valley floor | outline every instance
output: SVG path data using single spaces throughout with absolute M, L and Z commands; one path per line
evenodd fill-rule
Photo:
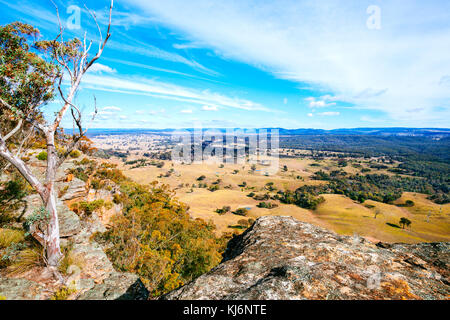
M 373 241 L 414 243 L 425 242 L 450 241 L 450 204 L 439 205 L 427 199 L 424 194 L 406 192 L 392 204 L 387 204 L 370 200 L 360 203 L 342 195 L 324 194 L 325 202 L 319 205 L 316 210 L 309 210 L 275 201 L 278 207 L 270 209 L 256 207 L 260 201 L 247 196 L 250 192 L 259 193 L 266 193 L 266 184 L 271 182 L 276 190 L 294 190 L 303 185 L 321 184 L 325 182 L 310 179 L 311 174 L 319 170 L 331 171 L 337 169 L 332 161 L 327 159 L 320 161 L 319 168 L 316 161 L 300 158 L 289 159 L 281 158 L 279 168 L 287 167 L 287 171 L 281 170 L 274 176 L 264 176 L 264 166 L 258 165 L 256 170 L 252 171 L 249 164 L 243 165 L 233 164 L 222 167 L 217 164 L 199 164 L 183 165 L 165 161 L 164 167 L 149 166 L 137 168 L 125 165 L 121 161 L 115 160 L 127 176 L 139 183 L 146 184 L 156 181 L 169 185 L 174 189 L 179 200 L 190 206 L 190 213 L 193 217 L 212 221 L 216 225 L 218 234 L 240 231 L 237 223 L 244 218 L 229 212 L 220 216 L 215 210 L 229 205 L 233 211 L 240 207 L 248 209 L 247 219 L 270 215 L 277 216 L 292 216 L 299 220 L 332 230 L 340 234 L 349 235 L 357 234 Z M 206 178 L 200 182 L 209 186 L 218 181 L 219 190 L 212 192 L 205 188 L 198 188 L 198 178 L 203 174 Z M 404 216 L 412 222 L 409 228 L 401 228 L 398 221 Z M 396 206 L 412 199 L 414 206 L 410 207 Z M 354 167 L 350 166 L 343 169 L 350 174 L 357 172 Z M 377 173 L 393 174 L 385 170 L 378 170 Z

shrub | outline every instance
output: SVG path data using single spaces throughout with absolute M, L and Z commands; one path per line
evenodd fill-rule
M 202 181 L 206 179 L 206 176 L 205 175 L 201 175 L 201 176 L 197 178 L 197 181 Z
M 231 211 L 231 207 L 227 206 L 224 206 L 224 207 L 220 209 L 216 209 L 216 211 L 214 211 L 220 215 L 223 215 Z
M 6 271 L 8 275 L 12 276 L 21 274 L 26 272 L 35 267 L 40 267 L 45 266 L 45 261 L 44 263 L 42 248 L 38 248 L 28 248 L 19 251 L 15 254 L 13 258 L 10 258 L 11 262 Z
M 119 184 L 122 192 L 125 196 L 123 201 L 123 214 L 115 215 L 111 222 L 111 227 L 106 233 L 97 235 L 97 240 L 108 244 L 107 254 L 117 270 L 135 273 L 139 275 L 147 288 L 154 297 L 175 289 L 215 267 L 220 261 L 223 244 L 215 237 L 214 226 L 199 219 L 193 220 L 188 213 L 188 207 L 172 198 L 173 193 L 168 190 L 168 186 L 159 186 L 155 183 L 149 186 L 143 186 L 127 180 L 123 180 Z
M 406 200 L 405 205 L 407 207 L 412 207 L 416 204 L 411 200 Z
M 272 209 L 278 207 L 278 204 L 274 203 L 266 202 L 260 202 L 257 206 L 260 208 Z
M 214 192 L 220 189 L 219 185 L 213 185 L 209 187 L 208 186 L 208 190 L 212 192 Z
M 71 289 L 66 287 L 67 286 L 64 286 L 62 287 L 56 291 L 50 299 L 51 300 L 67 300 L 71 294 L 75 293 L 76 291 L 75 289 Z
M 238 208 L 237 210 L 232 213 L 236 214 L 234 215 L 247 216 L 248 212 L 249 211 L 245 208 Z
M 70 152 L 70 157 L 76 159 L 80 157 L 81 156 L 81 152 L 77 150 L 74 150 Z
M 82 201 L 74 205 L 72 208 L 76 213 L 89 215 L 93 213 L 95 211 L 105 206 L 105 202 L 103 199 L 100 199 L 89 202 L 85 201 Z
M 67 271 L 70 266 L 73 265 L 77 266 L 81 270 L 85 264 L 85 262 L 81 257 L 74 254 L 70 245 L 69 247 L 63 248 L 62 253 L 63 253 L 63 257 L 58 267 L 58 269 L 63 275 L 67 275 Z
M 41 161 L 46 161 L 48 156 L 46 151 L 44 151 L 40 152 L 37 156 L 37 159 Z

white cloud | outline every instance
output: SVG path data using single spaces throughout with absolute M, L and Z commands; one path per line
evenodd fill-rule
M 317 115 L 322 116 L 339 116 L 340 114 L 340 112 L 323 112 L 321 113 L 317 113 Z
M 212 105 L 210 106 L 206 105 L 202 107 L 202 110 L 207 111 L 218 111 L 218 107 L 214 105 Z
M 183 109 L 185 110 L 181 110 L 180 113 L 191 114 L 193 113 L 193 110 L 189 109 Z
M 450 74 L 450 2 L 410 0 L 407 5 L 399 0 L 376 0 L 381 9 L 381 30 L 369 30 L 365 23 L 369 16 L 365 10 L 374 1 L 291 1 L 287 0 L 256 2 L 251 0 L 214 2 L 202 0 L 166 0 L 127 0 L 131 4 L 137 5 L 147 13 L 180 33 L 189 41 L 203 44 L 226 58 L 241 61 L 269 71 L 278 77 L 302 83 L 302 85 L 325 90 L 339 96 L 342 101 L 350 102 L 361 108 L 368 108 L 387 112 L 391 117 L 401 120 L 423 120 L 424 114 L 429 121 L 450 117 L 449 110 L 450 91 L 444 79 Z M 422 113 L 409 111 L 417 108 L 424 108 Z M 435 107 L 444 107 L 437 112 Z
M 194 89 L 157 81 L 140 78 L 127 79 L 123 78 L 99 75 L 87 74 L 83 80 L 85 88 L 90 88 L 112 92 L 118 92 L 130 94 L 140 94 L 165 99 L 202 105 L 214 105 L 221 107 L 234 108 L 251 111 L 261 111 L 272 112 L 274 111 L 258 103 L 246 99 L 242 99 L 234 97 L 233 98 L 217 93 L 206 90 L 201 91 Z
M 155 46 L 144 43 L 130 38 L 130 44 L 122 43 L 124 42 L 110 41 L 108 43 L 108 47 L 118 50 L 153 58 L 184 64 L 196 70 L 206 74 L 216 76 L 220 74 L 212 70 L 193 60 L 188 59 L 176 53 L 166 51 L 159 48 Z
M 114 106 L 109 106 L 102 108 L 102 110 L 107 111 L 121 111 L 122 109 L 118 107 Z
M 309 101 L 309 107 L 312 108 L 321 108 L 331 106 L 333 106 L 337 104 L 334 102 L 329 103 L 326 101 L 332 99 L 331 96 L 326 95 L 328 96 L 324 96 L 319 100 L 315 100 L 317 99 L 313 97 L 309 97 L 304 100 Z
M 98 63 L 94 63 L 89 69 L 89 72 L 96 73 L 116 73 L 117 71 L 109 66 Z

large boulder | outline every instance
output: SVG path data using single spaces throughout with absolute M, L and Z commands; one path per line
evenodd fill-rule
M 58 182 L 56 185 L 59 191 L 60 190 L 67 188 L 67 189 L 64 194 L 63 193 L 60 199 L 60 200 L 65 201 L 81 198 L 86 196 L 87 194 L 86 187 L 86 183 L 83 181 L 77 178 L 73 178 L 70 182 Z
M 79 216 L 69 209 L 62 201 L 58 199 L 56 204 L 58 215 L 59 224 L 60 230 L 60 238 L 69 237 L 77 234 L 80 232 L 81 224 Z M 26 219 L 35 213 L 37 209 L 38 209 L 44 205 L 39 195 L 33 194 L 24 198 L 25 202 L 24 207 L 19 210 L 16 215 L 21 217 L 22 219 Z
M 82 267 L 84 275 L 97 281 L 103 280 L 114 272 L 114 269 L 112 264 L 103 250 L 98 243 L 93 241 L 88 243 L 74 243 L 71 252 L 72 256 L 82 261 L 83 266 Z
M 60 233 L 60 237 L 70 237 L 75 235 L 79 233 L 81 228 L 81 224 L 79 216 L 69 209 L 62 201 L 58 200 L 57 203 L 57 210 L 59 223 Z
M 91 289 L 78 297 L 78 300 L 148 300 L 149 292 L 141 281 L 138 276 L 130 273 L 122 273 L 114 272 L 101 283 L 96 285 Z
M 220 265 L 181 288 L 162 297 L 162 299 L 179 299 L 186 300 L 209 299 L 249 299 L 253 300 L 276 299 L 447 299 L 450 294 L 449 277 L 450 243 L 421 244 L 413 245 L 403 244 L 391 245 L 371 243 L 360 237 L 341 236 L 310 224 L 301 222 L 291 217 L 268 216 L 259 218 L 250 229 L 230 242 Z

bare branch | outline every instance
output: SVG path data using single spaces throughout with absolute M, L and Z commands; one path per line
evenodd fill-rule
M 87 126 L 85 130 L 83 130 L 82 125 L 81 118 L 81 114 L 78 110 L 80 116 L 76 117 L 73 110 L 72 111 L 72 115 L 74 123 L 77 125 L 79 131 L 79 135 L 75 135 L 73 131 L 72 143 L 71 141 L 71 143 L 67 148 L 63 155 L 60 156 L 57 162 L 57 168 L 61 166 L 64 161 L 66 160 L 69 155 L 78 145 L 80 141 L 86 134 L 90 126 Z M 98 112 L 96 101 L 96 97 L 94 95 L 94 112 L 92 116 L 90 124 L 94 121 L 96 116 Z
M 20 119 L 16 127 L 4 137 L 4 141 L 6 141 L 18 132 L 22 126 L 23 122 L 23 119 Z
M 5 140 L 3 138 L 0 133 L 0 156 L 13 165 L 30 184 L 40 195 L 43 200 L 47 195 L 44 187 L 42 183 L 34 176 L 30 170 L 26 165 L 19 157 L 15 156 L 7 149 Z
M 97 53 L 86 65 L 83 70 L 83 73 L 85 73 L 92 65 L 95 61 L 99 59 L 105 47 L 107 42 L 109 39 L 111 35 L 110 31 L 111 27 L 112 14 L 113 4 L 113 0 L 111 0 L 111 3 L 109 13 L 109 21 L 107 30 L 107 34 L 104 41 L 102 41 L 104 42 L 99 44 L 99 49 Z M 101 38 L 102 40 L 102 35 Z
M 53 50 L 55 58 L 59 64 L 63 66 L 68 72 L 71 78 L 71 82 L 73 82 L 74 76 L 73 78 L 73 74 L 65 60 L 63 55 L 59 55 L 56 48 L 54 47 L 53 46 Z M 61 39 L 59 48 L 57 49 L 61 49 L 61 45 L 62 47 L 64 42 L 63 39 L 63 35 L 65 28 L 63 28 L 60 18 L 58 6 L 51 0 L 51 1 L 55 7 L 59 26 L 60 32 L 55 39 L 55 44 L 59 38 Z

